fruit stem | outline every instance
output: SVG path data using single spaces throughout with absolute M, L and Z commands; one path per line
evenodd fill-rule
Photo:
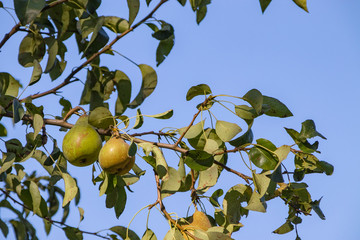
M 70 109 L 68 113 L 67 113 L 63 119 L 63 121 L 67 121 L 70 116 L 77 112 L 81 110 L 83 113 L 81 116 L 84 115 L 86 115 L 86 112 L 82 107 L 78 106 L 77 107 Z

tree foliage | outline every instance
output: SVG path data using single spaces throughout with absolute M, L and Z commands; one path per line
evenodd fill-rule
M 19 44 L 18 61 L 23 68 L 32 68 L 32 73 L 27 82 L 17 80 L 8 72 L 0 72 L 0 118 L 12 118 L 15 125 L 22 124 L 33 130 L 24 133 L 26 141 L 5 138 L 9 130 L 0 122 L 0 134 L 4 143 L 0 165 L 1 193 L 0 206 L 14 213 L 14 219 L 0 219 L 0 228 L 5 238 L 9 233 L 9 226 L 13 228 L 17 239 L 37 239 L 36 229 L 28 219 L 30 212 L 43 219 L 46 234 L 50 233 L 53 225 L 62 228 L 68 239 L 83 239 L 83 235 L 90 234 L 107 239 L 140 239 L 140 235 L 124 226 L 109 226 L 108 230 L 100 233 L 84 230 L 66 223 L 72 201 L 77 205 L 81 197 L 75 176 L 67 170 L 68 162 L 52 133 L 47 130 L 48 125 L 58 126 L 60 131 L 66 131 L 74 126 L 66 121 L 73 114 L 83 111 L 89 116 L 89 122 L 106 142 L 114 133 L 129 142 L 128 154 L 148 164 L 147 169 L 142 169 L 135 163 L 130 174 L 117 175 L 102 171 L 97 162 L 92 165 L 93 183 L 98 186 L 100 196 L 106 195 L 105 206 L 113 210 L 118 219 L 126 208 L 127 193 L 132 185 L 139 181 L 144 174 L 153 174 L 156 181 L 154 188 L 159 197 L 148 205 L 149 210 L 158 205 L 162 214 L 172 224 L 164 239 L 232 239 L 231 235 L 245 225 L 245 219 L 252 211 L 266 212 L 267 202 L 273 199 L 281 199 L 289 211 L 285 222 L 273 231 L 277 234 L 286 234 L 302 222 L 302 217 L 315 213 L 322 219 L 326 219 L 320 207 L 320 199 L 312 199 L 305 176 L 314 173 L 332 174 L 334 166 L 318 159 L 319 145 L 313 138 L 327 139 L 316 130 L 314 120 L 303 121 L 300 130 L 284 128 L 293 141 L 277 146 L 268 139 L 255 137 L 252 131 L 253 123 L 260 117 L 271 117 L 284 118 L 291 117 L 292 113 L 285 104 L 273 97 L 267 96 L 257 89 L 252 89 L 240 96 L 231 96 L 213 91 L 206 83 L 191 87 L 186 94 L 186 100 L 198 100 L 193 118 L 183 127 L 159 131 L 139 132 L 146 118 L 167 119 L 172 117 L 173 109 L 152 115 L 143 115 L 139 107 L 156 88 L 158 80 L 155 68 L 146 64 L 136 64 L 142 77 L 141 86 L 136 96 L 131 95 L 132 81 L 126 73 L 126 69 L 111 69 L 101 64 L 101 56 L 106 55 L 119 55 L 114 46 L 117 41 L 134 31 L 141 25 L 148 25 L 150 36 L 158 41 L 155 58 L 158 66 L 164 61 L 174 47 L 175 29 L 170 23 L 153 17 L 154 13 L 166 4 L 167 0 L 153 1 L 127 0 L 128 16 L 100 16 L 97 10 L 101 4 L 101 0 L 14 0 L 15 13 L 19 21 L 4 37 L 0 43 L 2 49 L 11 37 L 19 32 L 27 32 Z M 189 201 L 199 210 L 203 208 L 203 201 L 209 201 L 215 209 L 214 214 L 208 217 L 212 227 L 207 229 L 189 229 L 193 218 L 176 218 L 169 214 L 162 201 L 165 197 L 174 197 L 179 192 L 189 192 Z M 85 70 L 86 76 L 79 104 L 59 96 L 57 108 L 58 116 L 47 118 L 43 105 L 34 105 L 33 100 L 46 97 L 52 94 L 58 95 L 62 88 L 79 80 L 76 74 Z M 178 0 L 181 6 L 190 5 L 198 24 L 204 19 L 211 1 L 205 0 Z M 75 39 L 83 63 L 77 66 L 68 66 L 67 61 L 69 38 Z M 41 81 L 58 81 L 55 87 L 21 98 L 20 88 L 37 84 L 40 90 Z M 38 161 L 46 171 L 47 175 L 39 175 L 35 172 L 28 172 L 22 164 L 26 161 Z M 229 183 L 226 189 L 217 188 L 217 179 L 225 172 L 230 172 L 238 184 Z M 215 115 L 213 109 L 229 111 L 246 125 L 241 125 Z M 246 172 L 227 166 L 229 154 L 236 155 Z M 157 239 L 153 231 L 147 227 L 141 239 Z M 178 159 L 175 163 L 166 158 L 166 152 L 177 152 Z M 298 6 L 308 12 L 306 0 L 293 0 Z M 259 0 L 263 13 L 272 0 Z M 125 116 L 127 108 L 136 109 L 136 116 Z M 148 13 L 138 17 L 140 7 L 148 9 Z M 284 161 L 292 162 L 292 169 L 285 169 Z M 149 141 L 148 136 L 158 136 L 158 141 Z M 62 219 L 54 219 L 54 214 L 62 213 Z M 82 221 L 85 210 L 78 208 Z M 65 69 L 72 69 L 69 75 L 64 76 Z M 0 1 L 0 7 L 6 10 L 7 6 Z M 202 116 L 209 112 L 210 121 Z M 115 104 L 113 109 L 109 109 L 110 102 Z M 210 187 L 214 190 L 212 194 L 207 194 Z

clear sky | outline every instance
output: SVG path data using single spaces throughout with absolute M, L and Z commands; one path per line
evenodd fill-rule
M 341 1 L 329 0 L 308 0 L 309 13 L 304 12 L 291 1 L 274 0 L 263 15 L 257 0 L 245 1 L 229 0 L 213 2 L 208 8 L 207 18 L 197 27 L 195 16 L 188 5 L 184 8 L 175 1 L 168 2 L 156 14 L 156 18 L 165 20 L 174 26 L 176 41 L 173 51 L 160 67 L 156 68 L 159 79 L 157 88 L 141 107 L 143 114 L 155 114 L 174 108 L 174 117 L 169 120 L 156 120 L 146 119 L 142 131 L 159 130 L 165 126 L 182 127 L 187 125 L 196 111 L 195 107 L 200 100 L 196 99 L 186 103 L 185 96 L 189 87 L 202 83 L 208 84 L 215 94 L 243 95 L 252 88 L 258 88 L 263 94 L 277 98 L 286 104 L 293 113 L 294 117 L 283 119 L 263 117 L 256 121 L 254 128 L 255 138 L 266 138 L 278 145 L 293 143 L 282 127 L 300 129 L 302 121 L 313 118 L 319 132 L 326 136 L 328 140 L 320 140 L 320 160 L 328 161 L 336 167 L 333 176 L 315 175 L 304 178 L 310 184 L 310 192 L 314 200 L 323 196 L 321 207 L 326 217 L 325 222 L 315 214 L 310 217 L 304 217 L 298 233 L 302 239 L 358 239 L 360 235 L 359 209 L 357 205 L 360 196 L 357 185 L 360 179 L 356 171 L 360 160 L 358 156 L 359 117 L 360 35 L 359 20 L 360 2 L 356 0 Z M 105 197 L 98 197 L 98 187 L 91 184 L 91 167 L 85 168 L 69 167 L 69 172 L 77 177 L 82 194 L 79 206 L 85 209 L 85 219 L 80 225 L 80 229 L 94 231 L 104 229 L 117 225 L 127 226 L 132 216 L 142 207 L 152 203 L 156 200 L 156 191 L 152 171 L 141 159 L 137 159 L 138 166 L 148 170 L 140 181 L 131 187 L 134 192 L 129 194 L 125 212 L 117 220 L 113 211 L 105 208 Z M 270 233 L 284 223 L 287 216 L 287 209 L 280 199 L 269 201 L 266 214 L 251 212 L 248 218 L 240 220 L 246 226 L 232 236 L 236 239 L 262 240 L 267 239 L 295 239 L 295 233 L 277 235 Z M 117 43 L 114 48 L 139 64 L 144 63 L 155 67 L 155 53 L 157 41 L 151 38 L 149 29 L 144 25 Z M 26 33 L 17 33 L 0 51 L 0 72 L 9 72 L 26 85 L 31 75 L 31 69 L 22 69 L 17 61 L 18 43 Z M 140 86 L 140 73 L 136 67 L 119 56 L 105 56 L 101 63 L 112 69 L 124 70 L 133 80 L 133 96 Z M 167 210 L 184 217 L 190 202 L 189 193 L 172 196 L 164 200 Z M 149 226 L 161 240 L 168 229 L 167 221 L 154 209 L 151 213 Z M 104 1 L 98 14 L 104 15 L 127 14 L 125 1 Z M 48 96 L 42 99 L 36 100 L 35 104 L 43 104 L 47 113 L 59 116 L 60 110 L 56 107 L 60 97 Z M 53 228 L 49 238 L 44 235 L 42 220 L 33 217 L 40 239 L 64 239 L 63 231 Z M 52 83 L 46 75 L 39 83 L 27 89 L 23 96 L 58 85 L 63 77 Z M 225 174 L 219 178 L 219 187 L 209 190 L 209 194 L 218 188 L 228 189 L 243 180 L 233 175 Z M 82 86 L 74 84 L 64 88 L 63 95 L 77 105 L 80 99 L 79 92 Z M 15 23 L 5 11 L 0 10 L 0 36 L 6 34 Z M 130 227 L 141 235 L 145 230 L 147 210 L 143 210 L 135 219 Z M 8 129 L 9 135 L 7 139 L 21 135 L 24 130 L 18 123 L 13 130 L 10 120 L 1 119 Z M 71 46 L 67 54 L 68 66 L 76 66 L 80 63 L 76 47 Z M 246 170 L 240 163 L 238 156 L 229 156 L 229 166 Z M 69 218 L 68 224 L 77 226 L 79 216 L 73 204 L 73 213 Z M 59 140 L 59 146 L 64 134 L 52 126 L 47 130 Z M 39 174 L 45 173 L 41 166 L 32 164 L 36 160 L 28 160 L 25 166 L 35 168 Z M 174 167 L 177 163 L 172 154 L 165 151 L 168 162 Z M 150 10 L 142 7 L 139 19 Z M 85 234 L 83 239 L 99 239 Z M 225 119 L 231 121 L 230 115 L 219 115 Z M 213 210 L 207 203 L 208 213 L 212 214 Z M 135 115 L 135 111 L 128 111 L 127 116 Z M 84 79 L 84 70 L 77 77 Z M 292 162 L 294 158 L 290 157 L 285 161 Z M 4 211 L 0 218 L 7 218 Z M 8 239 L 13 239 L 15 235 L 11 234 Z

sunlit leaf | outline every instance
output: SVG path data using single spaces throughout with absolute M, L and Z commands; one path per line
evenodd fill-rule
M 155 146 L 154 145 L 152 151 L 155 156 L 156 162 L 156 171 L 159 176 L 160 179 L 165 180 L 169 177 L 168 172 L 168 166 L 166 161 L 164 157 L 162 152 L 159 147 Z
M 273 233 L 280 234 L 284 234 L 289 232 L 293 230 L 294 228 L 293 224 L 289 221 L 287 221 L 277 229 L 273 231 Z
M 21 87 L 21 86 L 20 82 L 13 77 L 13 76 L 8 73 L 4 72 L 0 72 L 0 95 L 6 95 L 14 97 L 17 97 L 18 95 L 19 87 Z
M 35 114 L 33 120 L 34 135 L 33 140 L 35 140 L 37 135 L 41 130 L 43 126 L 44 122 L 42 116 L 38 114 Z
M 155 234 L 151 229 L 147 229 L 144 233 L 141 240 L 157 240 L 157 238 Z
M 164 198 L 173 194 L 176 193 L 179 189 L 181 185 L 181 178 L 177 170 L 171 167 L 168 167 L 168 171 L 169 177 L 165 180 L 161 182 L 161 197 Z
M 115 110 L 115 114 L 118 116 L 122 115 L 123 113 L 127 108 L 131 98 L 131 82 L 129 78 L 126 74 L 121 71 L 117 70 L 115 73 L 114 80 L 116 82 L 116 86 L 118 97 L 116 101 Z
M 203 120 L 198 123 L 190 127 L 189 129 L 184 136 L 185 138 L 189 139 L 197 137 L 202 131 L 203 129 L 204 123 L 205 121 Z M 180 135 L 181 135 L 186 131 L 187 127 L 183 127 L 183 128 L 178 129 Z
M 133 108 L 135 108 L 141 104 L 142 104 L 145 99 L 146 98 L 153 92 L 157 84 L 157 75 L 155 71 L 152 67 L 149 66 L 144 64 L 140 64 L 139 67 L 141 71 L 142 75 L 142 83 L 141 88 L 138 94 L 135 98 L 128 106 L 128 107 Z
M 265 202 L 263 200 L 262 202 L 261 195 L 259 193 L 254 191 L 252 194 L 247 206 L 246 205 L 245 209 L 260 212 L 266 212 L 266 207 L 267 207 Z
M 75 179 L 71 177 L 68 173 L 62 173 L 62 178 L 64 179 L 65 187 L 65 194 L 63 200 L 62 206 L 64 207 L 66 205 L 73 199 L 74 199 L 78 192 L 78 188 Z
M 129 25 L 128 21 L 122 18 L 114 16 L 106 16 L 105 18 L 104 16 L 104 21 L 103 26 L 107 27 L 110 30 L 116 33 L 122 33 L 129 29 Z
M 307 4 L 307 0 L 293 0 L 294 2 L 295 3 L 301 8 L 307 12 L 308 12 Z
M 33 63 L 33 70 L 30 81 L 29 86 L 33 85 L 34 84 L 40 80 L 42 74 L 42 70 L 41 66 L 37 60 L 35 59 Z
M 189 89 L 186 95 L 186 100 L 189 101 L 195 97 L 201 95 L 207 95 L 212 93 L 210 87 L 208 85 L 204 84 L 198 84 L 200 85 L 193 86 Z
M 216 123 L 215 130 L 216 128 L 216 133 L 222 141 L 227 142 L 229 141 L 242 131 L 242 130 L 237 124 L 218 120 Z
M 127 0 L 127 2 L 129 10 L 129 26 L 131 26 L 131 25 L 134 21 L 139 11 L 140 5 L 140 4 L 139 0 Z

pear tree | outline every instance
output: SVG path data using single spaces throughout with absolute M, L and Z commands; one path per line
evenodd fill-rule
M 54 226 L 63 230 L 67 239 L 82 239 L 89 235 L 103 239 L 157 239 L 156 230 L 147 224 L 143 232 L 134 232 L 129 226 L 111 225 L 106 230 L 96 229 L 86 229 L 68 223 L 69 212 L 78 211 L 69 205 L 78 205 L 83 196 L 77 180 L 83 177 L 75 174 L 72 168 L 88 168 L 93 175 L 91 184 L 96 185 L 100 196 L 105 196 L 104 208 L 112 209 L 116 219 L 121 216 L 129 200 L 138 193 L 129 194 L 131 187 L 142 181 L 143 175 L 152 175 L 155 184 L 147 183 L 157 195 L 157 199 L 149 200 L 148 210 L 159 209 L 159 214 L 164 217 L 164 227 L 168 228 L 164 239 L 234 239 L 233 235 L 246 225 L 246 217 L 254 212 L 266 213 L 268 200 L 277 199 L 281 200 L 288 212 L 285 222 L 279 222 L 278 228 L 272 231 L 276 234 L 285 234 L 293 231 L 296 239 L 301 239 L 296 228 L 306 216 L 317 215 L 322 219 L 326 219 L 320 207 L 320 199 L 313 199 L 309 190 L 310 182 L 305 182 L 307 174 L 333 174 L 333 165 L 318 159 L 319 143 L 312 138 L 326 139 L 317 129 L 313 120 L 305 120 L 299 129 L 284 128 L 292 141 L 276 145 L 270 140 L 255 135 L 252 126 L 260 118 L 277 118 L 283 120 L 294 115 L 285 104 L 273 96 L 267 96 L 257 89 L 249 89 L 239 96 L 213 91 L 214 87 L 205 83 L 195 85 L 188 89 L 185 99 L 195 101 L 193 117 L 184 120 L 184 125 L 146 131 L 141 130 L 147 117 L 160 121 L 171 119 L 176 108 L 160 113 L 143 114 L 140 107 L 154 91 L 158 84 L 158 76 L 156 72 L 175 46 L 175 31 L 173 26 L 157 12 L 167 6 L 168 0 L 127 0 L 127 14 L 119 16 L 103 16 L 99 9 L 102 4 L 101 0 L 14 0 L 12 5 L 7 1 L 0 1 L 0 9 L 12 14 L 17 23 L 0 39 L 0 49 L 5 49 L 9 41 L 22 34 L 17 55 L 20 68 L 31 68 L 32 74 L 26 79 L 17 80 L 13 72 L 0 72 L 0 120 L 12 119 L 13 127 L 0 122 L 1 152 L 0 167 L 0 210 L 5 209 L 13 213 L 14 218 L 0 218 L 0 228 L 3 236 L 7 237 L 14 233 L 17 239 L 38 239 L 38 232 L 45 231 L 32 223 L 30 216 L 37 217 L 43 221 L 46 234 L 50 235 Z M 147 31 L 150 37 L 158 41 L 155 55 L 156 67 L 145 63 L 135 64 L 142 76 L 140 89 L 135 97 L 131 95 L 134 80 L 128 76 L 126 68 L 113 69 L 101 64 L 102 58 L 128 58 L 119 53 L 116 43 L 137 31 Z M 208 13 L 209 0 L 178 0 L 178 7 L 187 7 L 193 10 L 196 23 L 200 24 Z M 164 203 L 164 198 L 177 198 L 179 194 L 187 194 L 187 203 L 193 206 L 188 214 L 179 212 L 175 216 Z M 49 114 L 49 110 L 36 100 L 46 101 L 51 96 L 57 96 L 56 115 Z M 72 94 L 78 94 L 80 101 L 75 102 L 62 96 L 63 91 L 73 91 L 68 87 L 79 83 L 82 88 Z M 16 126 L 25 126 L 24 138 L 7 138 Z M 70 65 L 70 52 L 75 46 L 82 62 L 78 65 Z M 234 180 L 226 186 L 218 187 L 217 180 L 224 174 L 230 174 Z M 38 86 L 37 91 L 25 96 L 21 95 L 23 90 L 32 85 Z M 306 0 L 292 0 L 299 7 L 308 12 Z M 28 162 L 43 169 L 42 174 L 28 170 Z M 272 0 L 260 0 L 261 11 L 265 11 Z M 242 167 L 235 168 L 229 163 L 236 158 Z M 234 118 L 227 119 L 225 114 L 219 117 L 218 112 L 229 112 Z M 46 81 L 53 81 L 55 85 L 43 90 Z M 86 79 L 78 78 L 81 73 L 86 74 Z M 6 58 L 0 51 L 0 57 L 4 62 Z M 84 216 L 84 210 L 79 207 L 80 215 Z

